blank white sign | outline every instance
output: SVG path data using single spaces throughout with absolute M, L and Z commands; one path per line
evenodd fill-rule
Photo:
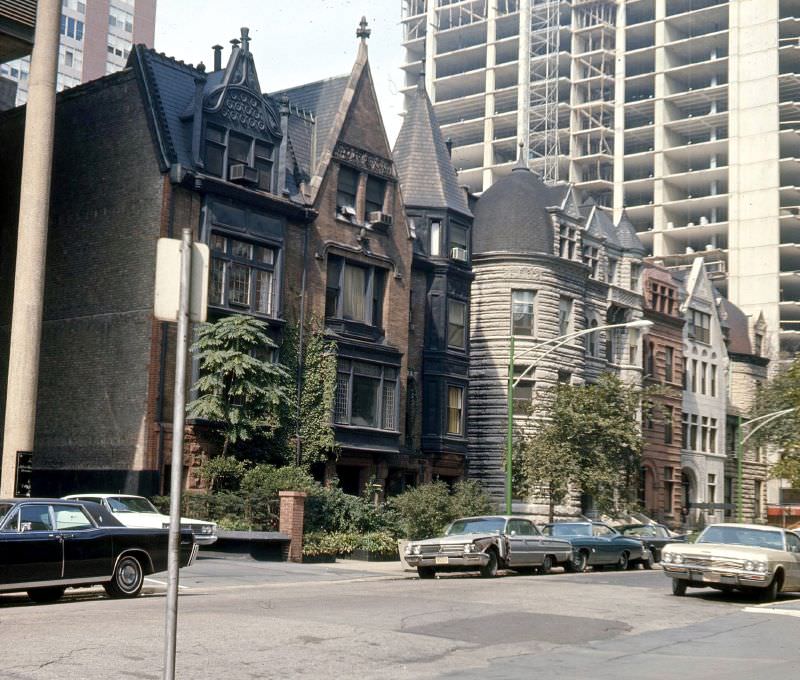
M 157 251 L 154 314 L 157 319 L 162 321 L 177 322 L 180 297 L 180 270 L 181 258 L 180 254 L 181 240 L 177 239 L 159 238 L 157 245 Z M 190 302 L 190 321 L 195 322 L 205 322 L 207 315 L 209 266 L 210 255 L 208 245 L 194 242 L 192 247 Z

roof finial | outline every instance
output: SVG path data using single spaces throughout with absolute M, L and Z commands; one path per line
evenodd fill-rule
M 241 41 L 239 39 L 235 38 L 228 41 L 234 46 L 232 47 L 236 48 L 240 45 Z
M 366 39 L 370 37 L 371 31 L 368 27 L 367 21 L 365 16 L 362 16 L 359 26 L 356 32 L 356 36 L 361 39 L 362 43 L 366 43 Z
M 250 42 L 249 33 L 249 27 L 241 27 L 240 30 L 241 34 L 241 38 L 242 48 L 245 53 L 249 52 L 249 40 Z
M 517 162 L 511 170 L 523 170 L 530 171 L 524 147 L 524 143 L 521 139 L 518 143 L 518 153 Z
M 425 67 L 423 63 L 420 69 L 418 77 L 417 86 L 417 90 L 425 90 Z

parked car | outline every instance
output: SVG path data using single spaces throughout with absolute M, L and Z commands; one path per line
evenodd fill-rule
M 67 587 L 82 587 L 101 584 L 112 598 L 128 598 L 137 596 L 142 588 L 145 575 L 166 570 L 168 557 L 168 531 L 164 529 L 130 529 L 118 522 L 114 516 L 97 504 L 57 499 L 25 499 L 0 500 L 0 592 L 26 591 L 31 599 L 37 602 L 51 602 L 59 599 Z M 190 531 L 181 531 L 180 567 L 191 565 L 198 549 Z
M 748 590 L 759 593 L 764 601 L 773 601 L 781 591 L 800 591 L 800 538 L 794 532 L 771 526 L 744 524 L 715 524 L 707 527 L 692 544 L 666 546 L 663 552 L 662 565 L 665 575 L 671 578 L 673 595 L 684 596 L 688 587 L 709 587 L 724 591 L 739 590 Z
M 544 536 L 530 519 L 522 517 L 504 516 L 482 516 L 457 519 L 449 525 L 442 536 L 408 543 L 405 550 L 405 558 L 412 567 L 416 567 L 420 578 L 433 578 L 437 571 L 479 571 L 482 577 L 495 577 L 499 568 L 508 568 L 521 571 L 537 569 L 541 573 L 549 573 L 553 566 L 568 564 L 572 559 L 572 547 L 568 541 Z
M 686 535 L 680 534 L 672 534 L 668 528 L 661 524 L 652 523 L 650 524 L 631 524 L 615 527 L 622 535 L 640 539 L 650 551 L 653 557 L 654 562 L 660 562 L 662 549 L 667 544 L 679 542 L 686 542 Z
M 624 569 L 641 564 L 646 568 L 652 568 L 653 560 L 652 554 L 643 544 L 641 540 L 624 536 L 611 527 L 601 522 L 580 521 L 582 522 L 557 522 L 548 524 L 543 527 L 543 534 L 569 540 L 573 549 L 573 562 L 568 566 L 570 570 L 580 572 L 591 566 L 612 565 L 620 569 Z
M 140 528 L 168 528 L 170 517 L 162 513 L 147 499 L 141 496 L 122 494 L 92 493 L 65 495 L 64 499 L 87 501 L 101 504 L 107 509 L 125 526 Z M 187 529 L 193 532 L 196 543 L 201 546 L 210 545 L 217 541 L 217 523 L 201 520 L 181 517 L 181 529 Z

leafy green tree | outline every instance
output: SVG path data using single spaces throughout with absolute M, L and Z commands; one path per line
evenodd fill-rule
M 758 390 L 753 417 L 793 408 L 795 411 L 775 419 L 762 427 L 752 438 L 761 444 L 771 444 L 782 449 L 781 457 L 771 470 L 773 477 L 789 479 L 794 487 L 800 486 L 800 357 L 796 357 L 786 369 L 779 372 L 765 385 Z
M 547 499 L 551 521 L 555 505 L 562 502 L 571 488 L 575 487 L 592 496 L 598 509 L 605 512 L 617 505 L 628 507 L 635 506 L 643 440 L 639 423 L 639 412 L 650 408 L 648 399 L 656 390 L 643 390 L 624 384 L 616 375 L 606 373 L 596 383 L 577 386 L 560 384 L 545 399 L 543 425 L 535 435 L 521 440 L 517 447 L 518 472 L 516 482 L 518 490 L 534 495 L 544 495 Z
M 222 457 L 228 456 L 229 447 L 275 431 L 280 426 L 280 411 L 292 399 L 286 387 L 289 376 L 284 367 L 271 361 L 269 353 L 277 347 L 267 334 L 268 325 L 262 321 L 245 315 L 230 315 L 212 323 L 202 325 L 192 351 L 199 360 L 200 376 L 194 386 L 200 396 L 186 406 L 190 417 L 206 419 L 223 440 Z

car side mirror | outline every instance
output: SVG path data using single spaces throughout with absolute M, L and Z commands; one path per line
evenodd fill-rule
M 30 522 L 22 522 L 20 526 L 20 532 L 27 532 L 32 531 L 32 523 Z

